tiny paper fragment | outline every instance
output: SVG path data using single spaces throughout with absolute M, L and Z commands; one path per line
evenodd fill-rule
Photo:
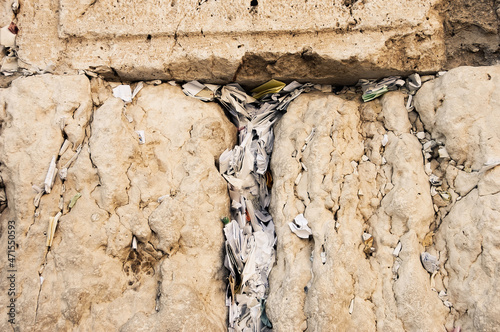
M 422 254 L 421 252 L 421 261 L 423 266 L 428 272 L 432 274 L 438 271 L 439 269 L 439 262 L 436 257 L 432 255 L 427 252 L 423 252 Z
M 420 77 L 418 73 L 414 73 L 408 77 L 406 84 L 408 90 L 410 94 L 411 95 L 415 94 L 416 91 L 422 86 L 422 82 Z
M 165 194 L 167 195 L 160 196 L 157 200 L 158 203 L 160 203 L 167 198 L 171 197 L 170 196 L 169 194 Z
M 125 103 L 131 102 L 132 100 L 132 93 L 130 85 L 119 85 L 113 89 L 113 95 L 114 97 L 122 99 Z
M 144 85 L 144 84 L 142 81 L 138 83 L 134 89 L 132 93 L 131 98 L 132 99 L 138 94 L 143 87 Z
M 139 145 L 140 143 L 141 145 L 146 143 L 145 133 L 144 130 L 137 130 L 139 131 L 135 131 L 138 136 L 139 141 Z
M 311 234 L 312 236 L 312 230 L 308 227 L 308 223 L 307 219 L 302 215 L 304 214 L 300 214 L 294 218 L 294 222 L 290 222 L 289 224 L 290 230 L 294 233 L 300 238 L 304 239 L 308 239 Z
M 70 144 L 70 142 L 66 139 L 63 143 L 59 151 L 59 156 L 63 155 L 66 151 L 68 148 Z
M 82 195 L 79 193 L 75 194 L 71 199 L 69 205 L 68 203 L 68 208 L 71 209 L 74 207 L 77 201 Z
M 61 212 L 58 212 L 55 217 L 50 217 L 49 222 L 49 226 L 47 232 L 47 241 L 46 245 L 47 247 L 51 247 L 53 242 L 54 237 L 58 222 L 58 221 L 62 214 Z
M 368 233 L 363 233 L 363 236 L 362 236 L 364 244 L 363 252 L 368 255 L 374 252 L 375 250 L 375 248 L 373 246 L 374 239 L 372 235 Z
M 383 147 L 385 147 L 387 145 L 388 141 L 388 135 L 386 134 L 384 134 L 382 141 L 382 143 L 381 141 Z
M 47 174 L 44 183 L 44 188 L 46 193 L 50 193 L 54 182 L 55 174 L 57 172 L 56 165 L 56 158 L 57 157 L 53 156 L 52 157 Z
M 399 241 L 396 247 L 393 252 L 393 256 L 398 257 L 400 252 L 402 248 L 402 245 L 400 241 Z

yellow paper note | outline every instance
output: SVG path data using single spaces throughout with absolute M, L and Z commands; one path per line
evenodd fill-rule
M 259 99 L 267 94 L 271 94 L 280 92 L 286 85 L 284 82 L 279 81 L 272 79 L 266 83 L 259 86 L 252 90 L 252 95 L 255 99 Z

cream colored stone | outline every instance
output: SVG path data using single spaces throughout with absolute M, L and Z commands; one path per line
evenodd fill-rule
M 457 192 L 458 193 L 462 196 L 464 196 L 468 194 L 473 188 L 477 186 L 479 179 L 480 174 L 477 172 L 472 172 L 468 173 L 463 171 L 458 171 L 458 173 L 455 179 L 454 180 L 454 187 Z
M 229 205 L 226 184 L 214 165 L 220 153 L 234 144 L 236 131 L 219 106 L 184 96 L 180 89 L 167 84 L 145 87 L 128 107 L 121 100 L 99 91 L 99 107 L 92 107 L 91 86 L 86 76 L 60 76 L 44 75 L 15 80 L 10 88 L 1 91 L 1 174 L 5 184 L 8 206 L 0 216 L 1 223 L 6 225 L 8 220 L 15 220 L 17 227 L 17 308 L 16 325 L 22 330 L 52 331 L 57 330 L 126 330 L 141 317 L 145 317 L 144 329 L 153 330 L 206 329 L 223 331 L 226 325 L 225 288 L 222 250 L 223 242 L 221 217 L 228 214 Z M 70 168 L 65 183 L 57 178 L 51 193 L 43 196 L 38 210 L 33 205 L 34 192 L 30 185 L 42 183 L 52 155 L 57 155 L 65 136 L 73 145 L 57 163 L 65 163 L 81 143 L 83 148 Z M 64 207 L 50 251 L 46 252 L 45 237 L 49 217 L 57 213 L 61 195 Z M 139 129 L 145 131 L 147 143 L 140 146 L 135 132 Z M 77 192 L 82 195 L 70 212 L 66 206 Z M 131 249 L 132 235 L 138 239 L 137 251 Z M 168 233 L 167 220 L 172 228 L 178 227 L 179 233 Z M 171 197 L 159 204 L 157 198 L 168 193 Z M 2 320 L 0 330 L 8 330 L 7 320 Z M 64 115 L 64 132 L 59 128 Z M 2 243 L 7 243 L 5 231 L 2 235 Z M 130 114 L 134 121 L 129 122 L 125 114 Z M 9 301 L 4 290 L 2 300 Z M 0 310 L 6 318 L 6 306 Z M 6 270 L 2 270 L 2 277 L 7 278 Z M 7 266 L 5 254 L 1 263 Z
M 404 106 L 404 94 L 398 91 L 391 91 L 382 96 L 381 100 L 383 107 L 383 111 L 384 123 L 387 129 L 394 132 L 397 136 L 403 133 L 409 133 L 411 126 L 406 108 Z
M 415 70 L 426 71 L 439 71 L 446 61 L 441 16 L 434 6 L 439 1 L 409 0 L 379 0 L 367 2 L 325 1 L 314 0 L 305 2 L 298 0 L 273 2 L 261 1 L 253 8 L 249 2 L 233 1 L 153 1 L 131 2 L 46 0 L 35 3 L 23 2 L 18 16 L 21 33 L 18 37 L 19 55 L 30 69 L 43 69 L 53 62 L 57 73 L 89 68 L 106 76 L 126 80 L 153 79 L 202 80 L 214 82 L 236 81 L 253 85 L 270 78 L 313 80 L 319 83 L 354 84 L 360 76 L 382 76 L 388 72 L 405 74 Z
M 3 27 L 10 24 L 15 16 L 12 9 L 12 5 L 14 1 L 10 0 L 4 0 L 0 5 L 0 26 Z
M 481 178 L 478 183 L 478 191 L 480 196 L 489 195 L 493 195 L 500 192 L 500 166 L 486 172 Z
M 455 324 L 462 326 L 462 330 L 483 331 L 493 331 L 500 325 L 497 313 L 500 309 L 495 295 L 498 290 L 495 272 L 498 268 L 499 260 L 498 238 L 499 238 L 497 223 L 499 217 L 495 207 L 499 204 L 500 194 L 480 196 L 478 190 L 474 189 L 465 197 L 456 204 L 445 218 L 438 234 L 439 240 L 436 247 L 447 260 L 445 267 L 447 272 L 446 276 L 447 292 L 449 296 L 449 301 L 453 303 Z
M 500 66 L 479 67 L 463 67 L 452 70 L 435 80 L 426 82 L 415 97 L 415 106 L 427 130 L 432 133 L 432 137 L 444 143 L 449 154 L 458 164 L 462 164 L 475 170 L 480 170 L 483 164 L 500 156 L 500 138 L 497 130 L 500 126 L 500 101 L 497 90 L 500 83 Z
M 279 0 L 272 3 L 262 1 L 252 9 L 249 2 L 233 1 L 221 3 L 214 1 L 168 1 L 160 3 L 147 1 L 139 4 L 133 3 L 115 3 L 89 1 L 75 2 L 67 0 L 60 0 L 61 9 L 60 20 L 62 34 L 70 36 L 96 36 L 114 34 L 118 36 L 152 35 L 195 34 L 235 33 L 248 33 L 247 27 L 251 25 L 254 32 L 305 30 L 345 30 L 349 27 L 348 18 L 352 16 L 354 20 L 354 29 L 370 29 L 376 26 L 394 28 L 386 18 L 388 14 L 398 27 L 417 26 L 423 21 L 434 2 L 402 2 L 391 0 L 384 2 L 356 3 L 351 6 L 337 2 L 326 3 L 319 0 L 312 0 L 306 3 L 297 0 L 287 1 Z M 315 13 L 323 13 L 322 19 L 313 20 Z
M 299 331 L 306 321 L 308 330 L 417 331 L 443 331 L 447 309 L 431 289 L 430 276 L 420 265 L 420 241 L 424 237 L 434 219 L 434 212 L 427 177 L 424 171 L 420 143 L 412 134 L 398 132 L 399 138 L 392 131 L 388 132 L 388 143 L 384 152 L 381 142 L 384 132 L 368 135 L 363 131 L 362 118 L 382 126 L 372 105 L 360 105 L 358 101 L 346 101 L 334 95 L 312 93 L 299 96 L 276 126 L 276 140 L 271 163 L 275 178 L 271 207 L 278 237 L 277 264 L 271 272 L 271 291 L 267 304 L 267 312 L 276 330 Z M 408 131 L 409 123 L 403 100 L 387 102 L 390 96 L 382 104 L 386 128 L 393 128 Z M 299 212 L 305 215 L 313 232 L 313 238 L 309 241 L 300 240 L 289 231 L 287 224 Z M 376 252 L 369 257 L 363 252 L 362 235 L 364 231 L 374 235 Z M 303 153 L 293 157 L 293 151 L 300 151 L 301 142 L 313 126 L 318 129 L 316 136 Z M 399 240 L 402 244 L 398 273 L 395 282 L 392 269 L 396 259 L 392 254 Z M 294 188 L 293 182 L 300 169 L 300 161 L 308 166 L 307 177 L 302 177 L 300 186 Z M 361 161 L 364 153 L 371 156 L 383 154 L 388 164 L 373 160 Z M 323 246 L 326 253 L 326 264 L 321 263 L 320 255 Z M 351 161 L 360 162 L 356 169 L 352 168 Z M 378 189 L 387 187 L 387 192 L 380 193 Z M 403 108 L 404 113 L 397 112 L 397 107 Z M 363 136 L 370 137 L 363 142 Z
M 427 82 L 417 94 L 416 107 L 427 129 L 431 131 L 434 138 L 442 139 L 452 159 L 466 167 L 458 166 L 465 171 L 460 171 L 453 167 L 446 167 L 447 161 L 441 161 L 439 168 L 446 171 L 446 178 L 453 201 L 438 211 L 436 222 L 439 226 L 435 238 L 435 246 L 430 248 L 445 264 L 436 277 L 436 291 L 446 290 L 448 300 L 453 306 L 447 320 L 447 329 L 461 325 L 462 330 L 479 331 L 494 331 L 500 326 L 498 301 L 494 298 L 497 291 L 497 275 L 494 271 L 498 270 L 498 213 L 497 209 L 500 189 L 498 168 L 477 172 L 470 169 L 481 170 L 484 162 L 498 158 L 500 138 L 498 130 L 498 108 L 499 94 L 496 87 L 500 78 L 499 66 L 478 68 L 466 67 L 454 69 L 434 81 Z M 455 197 L 454 190 L 464 197 L 459 200 Z

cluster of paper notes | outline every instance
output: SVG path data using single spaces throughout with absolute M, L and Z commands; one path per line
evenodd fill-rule
M 361 85 L 363 92 L 362 98 L 364 102 L 370 101 L 382 95 L 391 90 L 396 90 L 404 85 L 405 81 L 398 76 L 393 76 L 377 80 L 368 80 L 364 79 L 360 80 L 358 84 Z
M 406 108 L 411 109 L 413 108 L 412 103 L 412 97 L 421 86 L 423 84 L 419 75 L 415 73 L 409 76 L 405 81 L 399 76 L 392 76 L 378 80 L 372 79 L 363 79 L 359 80 L 358 84 L 361 88 L 363 92 L 362 98 L 364 102 L 367 102 L 377 98 L 389 91 L 397 90 L 401 88 L 405 89 L 409 96 Z
M 231 200 L 231 218 L 223 218 L 226 250 L 225 265 L 230 272 L 226 298 L 226 304 L 229 308 L 229 331 L 263 331 L 273 326 L 265 314 L 265 304 L 268 294 L 268 277 L 275 259 L 275 247 L 276 237 L 272 217 L 268 211 L 272 178 L 268 168 L 274 140 L 273 125 L 285 111 L 291 101 L 304 91 L 312 88 L 311 84 L 304 85 L 294 82 L 287 84 L 274 80 L 252 90 L 253 96 L 248 95 L 238 84 L 234 83 L 223 86 L 206 85 L 195 81 L 183 85 L 184 94 L 206 101 L 216 99 L 226 108 L 239 131 L 238 144 L 231 150 L 227 150 L 220 155 L 219 170 L 228 183 L 228 188 Z

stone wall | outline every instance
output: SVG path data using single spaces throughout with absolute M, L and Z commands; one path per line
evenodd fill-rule
M 500 83 L 500 67 L 473 68 L 465 67 L 450 71 L 442 77 L 425 83 L 416 96 L 416 110 L 408 113 L 405 107 L 405 96 L 399 92 L 389 92 L 379 100 L 363 104 L 356 95 L 309 94 L 300 96 L 276 127 L 276 142 L 271 166 L 275 175 L 272 210 L 278 236 L 277 264 L 271 274 L 271 293 L 268 303 L 269 316 L 278 331 L 326 331 L 441 331 L 459 326 L 468 331 L 493 331 L 499 327 L 498 302 L 494 298 L 497 285 L 495 274 L 499 266 L 497 232 L 499 217 L 496 207 L 499 198 L 498 167 L 485 172 L 483 164 L 499 159 L 500 136 L 498 132 L 499 94 L 495 87 Z M 289 231 L 287 223 L 302 212 L 310 223 L 313 233 L 312 240 L 302 240 Z M 435 279 L 422 267 L 419 257 L 425 250 L 437 256 L 443 264 Z M 436 156 L 437 146 L 428 160 L 423 158 L 424 144 L 433 139 L 448 150 L 451 159 Z M 364 254 L 363 232 L 373 234 L 376 252 L 369 256 Z M 444 180 L 434 193 L 428 179 L 431 174 Z M 314 127 L 318 131 L 314 139 L 301 153 L 304 140 Z M 399 242 L 403 246 L 398 258 L 392 254 Z M 430 232 L 435 233 L 435 241 L 428 242 Z M 426 134 L 420 141 L 416 136 L 417 132 Z M 326 253 L 326 262 L 322 263 L 321 252 Z M 453 306 L 449 310 L 443 301 L 449 301 Z M 426 175 L 427 162 L 433 172 Z M 384 135 L 388 135 L 387 145 L 383 146 Z M 353 305 L 352 315 L 348 312 L 352 300 Z M 302 170 L 301 162 L 305 164 L 307 171 Z M 295 183 L 300 172 L 300 182 Z
M 270 211 L 276 224 L 277 248 L 266 311 L 276 331 L 451 331 L 459 326 L 464 331 L 496 331 L 500 329 L 499 278 L 500 167 L 490 167 L 500 162 L 500 103 L 499 30 L 500 2 L 496 0 L 332 0 L 175 1 L 59 0 L 9 1 L 0 4 L 2 32 L 13 22 L 19 29 L 13 46 L 1 48 L 0 99 L 0 249 L 0 318 L 1 331 L 168 331 L 227 331 L 226 279 L 221 218 L 230 214 L 226 183 L 217 170 L 219 154 L 235 145 L 237 130 L 217 103 L 204 103 L 184 95 L 176 82 L 195 79 L 211 83 L 238 82 L 250 88 L 271 78 L 336 85 L 334 92 L 309 92 L 298 97 L 275 127 L 276 140 L 271 165 L 274 181 Z M 415 73 L 430 74 L 414 99 L 414 110 L 406 110 L 407 95 L 397 90 L 378 99 L 364 104 L 357 89 L 351 86 L 360 79 Z M 144 79 L 144 86 L 129 104 L 113 96 L 112 89 L 125 81 L 135 87 Z M 309 240 L 299 239 L 287 225 L 302 212 L 314 233 Z M 11 263 L 15 270 L 16 324 L 8 323 L 9 281 Z M 419 255 L 425 251 L 439 258 L 440 270 L 433 276 L 422 267 Z M 59 171 L 50 193 L 41 193 L 52 158 Z M 16 232 L 15 263 L 7 256 L 9 229 L 14 223 Z M 61 212 L 52 243 L 49 250 L 50 221 Z M 303 151 L 304 140 L 314 128 L 317 134 Z M 447 69 L 452 70 L 434 79 L 434 73 Z M 373 243 L 365 243 L 366 234 L 372 235 Z M 17 63 L 18 71 L 4 71 Z
M 208 330 L 224 330 L 226 318 L 224 299 L 223 238 L 220 217 L 228 214 L 229 204 L 225 182 L 219 175 L 215 165 L 221 152 L 235 144 L 235 128 L 216 104 L 204 104 L 183 95 L 179 88 L 165 83 L 159 86 L 145 85 L 131 105 L 111 96 L 109 84 L 99 79 L 88 80 L 86 76 L 64 76 L 42 75 L 15 80 L 10 88 L 1 90 L 0 171 L 9 205 L 0 215 L 2 252 L 7 253 L 7 220 L 15 221 L 18 246 L 16 250 L 16 297 L 17 313 L 15 326 L 19 331 L 92 330 L 110 330 L 137 331 L 140 325 L 152 330 L 175 330 L 181 327 L 191 331 L 202 325 Z M 52 156 L 57 155 L 66 138 L 70 143 L 69 148 L 56 160 L 59 169 L 75 154 L 78 146 L 82 146 L 64 181 L 57 177 L 50 193 L 42 196 L 38 207 L 34 206 L 35 191 L 33 185 L 42 186 Z M 46 246 L 46 237 L 49 221 L 60 209 L 62 213 L 50 251 Z M 144 130 L 146 143 L 140 144 L 135 130 Z M 72 209 L 67 208 L 75 193 L 82 194 Z M 7 299 L 7 283 L 1 283 L 2 300 Z M 0 323 L 2 331 L 11 330 L 5 318 Z M 132 236 L 137 237 L 137 252 L 131 248 Z M 2 268 L 1 277 L 6 280 L 9 272 Z M 2 317 L 7 317 L 6 307 L 2 305 Z M 6 255 L 2 255 L 2 264 L 6 265 Z
M 271 163 L 274 180 L 271 208 L 277 231 L 277 262 L 271 273 L 267 312 L 277 331 L 361 330 L 366 331 L 444 331 L 459 326 L 468 331 L 495 331 L 500 325 L 497 302 L 499 254 L 497 208 L 500 190 L 498 168 L 486 169 L 483 164 L 498 161 L 500 137 L 498 133 L 500 67 L 458 68 L 424 84 L 415 97 L 415 110 L 407 112 L 404 93 L 390 92 L 373 102 L 363 103 L 353 89 L 341 94 L 312 92 L 299 96 L 275 127 L 276 141 Z M 40 75 L 15 80 L 10 87 L 1 91 L 0 173 L 9 206 L 0 214 L 2 251 L 6 252 L 8 220 L 16 221 L 16 280 L 17 330 L 118 330 L 125 331 L 226 330 L 227 311 L 224 305 L 226 272 L 223 266 L 223 242 L 221 217 L 228 214 L 229 204 L 225 182 L 216 170 L 218 155 L 235 144 L 235 129 L 219 106 L 184 96 L 178 86 L 146 84 L 130 104 L 112 96 L 110 89 L 118 84 L 84 76 Z M 57 154 L 66 139 L 70 147 L 56 159 L 59 169 L 82 147 L 63 180 L 57 176 L 51 193 L 43 195 L 35 208 L 36 186 L 42 186 L 52 156 Z M 286 225 L 300 212 L 307 218 L 314 234 L 310 240 L 299 239 Z M 433 278 L 422 266 L 419 255 L 426 250 L 441 261 L 441 269 Z M 49 221 L 60 209 L 62 213 L 50 251 L 45 246 Z M 373 234 L 375 252 L 366 252 L 362 233 Z M 317 134 L 302 152 L 303 142 L 314 127 Z M 7 301 L 8 284 L 1 283 L 1 301 Z M 71 210 L 67 206 L 77 192 L 82 195 Z M 146 144 L 139 144 L 138 130 L 144 130 Z M 430 175 L 440 178 L 440 186 L 429 184 Z M 445 148 L 450 157 L 442 157 L 436 150 Z M 3 330 L 10 330 L 6 318 L 0 322 Z M 137 251 L 131 248 L 133 235 L 138 241 Z M 1 266 L 7 266 L 7 256 L 1 255 Z M 399 242 L 402 248 L 398 256 L 393 253 Z M 2 269 L 1 278 L 6 280 L 9 271 Z M 2 305 L 1 316 L 7 317 L 7 308 Z M 436 144 L 429 152 L 428 141 Z
M 17 39 L 21 67 L 33 72 L 48 70 L 57 73 L 75 73 L 80 69 L 93 70 L 110 79 L 129 81 L 158 79 L 167 80 L 202 80 L 208 82 L 226 83 L 235 81 L 248 85 L 255 85 L 272 78 L 335 84 L 352 84 L 362 77 L 378 77 L 394 74 L 409 74 L 413 72 L 433 72 L 462 65 L 492 64 L 498 60 L 498 0 L 475 1 L 405 0 L 366 0 L 362 1 L 340 0 L 326 2 L 318 0 L 240 1 L 191 0 L 187 1 L 115 1 L 109 0 L 89 1 L 44 0 L 40 1 L 21 1 L 15 21 L 19 28 Z

